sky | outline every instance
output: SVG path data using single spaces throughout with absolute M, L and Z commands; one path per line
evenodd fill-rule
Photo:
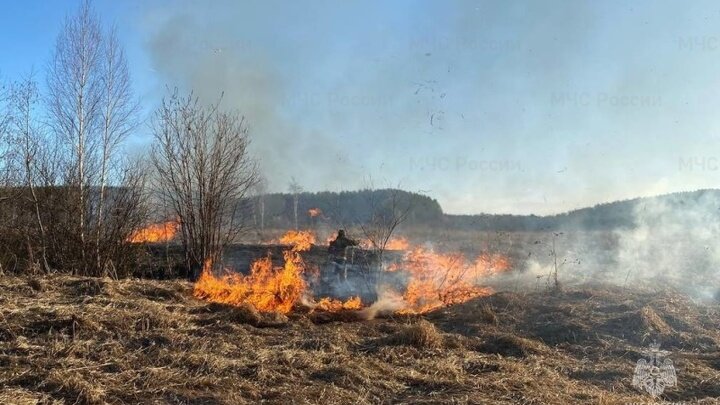
M 448 213 L 552 214 L 607 201 L 718 186 L 720 172 L 720 77 L 720 4 L 713 1 L 368 1 L 275 1 L 97 0 L 93 3 L 105 26 L 116 25 L 129 60 L 135 91 L 142 104 L 145 122 L 128 141 L 127 153 L 145 154 L 152 138 L 148 120 L 168 89 L 191 90 L 206 103 L 220 101 L 222 108 L 239 111 L 249 122 L 253 154 L 273 191 L 287 191 L 292 176 L 308 191 L 357 189 L 368 186 L 401 188 L 433 196 Z M 0 78 L 12 80 L 34 69 L 41 77 L 65 16 L 78 8 L 77 1 L 0 0 Z

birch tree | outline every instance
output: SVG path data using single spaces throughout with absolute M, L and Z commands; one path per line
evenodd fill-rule
M 77 13 L 67 18 L 57 39 L 53 55 L 47 70 L 47 107 L 50 124 L 61 145 L 59 156 L 65 167 L 64 190 L 68 191 L 68 207 L 76 231 L 67 233 L 69 241 L 62 241 L 62 263 L 83 274 L 97 275 L 105 274 L 108 268 L 125 259 L 120 256 L 125 250 L 126 239 L 123 235 L 133 230 L 128 228 L 142 217 L 144 199 L 140 189 L 144 183 L 145 175 L 138 170 L 139 166 L 124 158 L 121 149 L 122 144 L 137 125 L 138 106 L 131 89 L 131 81 L 126 57 L 115 28 L 105 31 L 88 0 L 82 2 Z M 63 233 L 53 222 L 53 229 Z
M 102 97 L 102 73 L 103 38 L 100 24 L 92 9 L 89 1 L 83 1 L 77 14 L 66 18 L 61 32 L 57 37 L 55 49 L 47 71 L 48 109 L 51 123 L 55 132 L 67 141 L 70 153 L 68 180 L 71 187 L 77 191 L 75 210 L 81 260 L 79 270 L 83 273 L 87 273 L 86 240 L 87 226 L 86 217 L 90 166 L 97 142 L 97 135 Z
M 104 264 L 101 255 L 102 231 L 105 219 L 106 191 L 108 183 L 109 171 L 118 148 L 137 125 L 138 104 L 133 95 L 131 88 L 131 82 L 126 57 L 117 37 L 117 30 L 113 27 L 103 42 L 101 63 L 100 90 L 101 95 L 99 113 L 101 130 L 100 149 L 100 171 L 98 205 L 96 216 L 95 252 L 97 268 L 103 268 Z
M 294 177 L 292 177 L 289 186 L 289 190 L 292 195 L 293 201 L 293 209 L 294 225 L 294 229 L 298 230 L 298 213 L 299 197 L 303 190 L 301 186 Z
M 259 213 L 259 226 L 260 230 L 264 231 L 265 227 L 265 204 L 266 196 L 268 188 L 268 183 L 267 179 L 263 176 L 259 176 L 258 180 L 254 188 L 254 192 L 257 198 L 256 217 Z

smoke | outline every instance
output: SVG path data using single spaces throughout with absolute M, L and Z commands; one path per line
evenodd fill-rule
M 720 204 L 715 193 L 702 193 L 697 199 L 674 201 L 663 199 L 650 199 L 636 206 L 634 212 L 636 227 L 628 231 L 618 232 L 617 264 L 611 274 L 613 282 L 633 285 L 642 284 L 663 284 L 679 288 L 698 298 L 714 296 L 718 287 L 720 264 L 720 246 L 717 241 L 720 234 Z
M 408 307 L 408 305 L 400 295 L 395 290 L 384 288 L 380 288 L 378 292 L 378 296 L 377 300 L 367 307 L 361 310 L 361 315 L 364 319 L 369 320 L 373 319 L 379 315 L 387 314 L 391 314 L 395 312 Z
M 678 107 L 669 102 L 671 93 L 657 93 L 651 75 L 632 49 L 632 72 L 621 70 L 598 81 L 593 70 L 576 68 L 589 59 L 582 51 L 590 44 L 612 42 L 621 31 L 597 30 L 586 21 L 600 25 L 590 4 L 548 9 L 545 5 L 504 6 L 468 2 L 437 24 L 453 28 L 448 32 L 436 30 L 435 20 L 389 21 L 407 25 L 408 37 L 398 30 L 388 35 L 371 23 L 351 28 L 347 22 L 365 18 L 375 23 L 373 4 L 350 3 L 336 10 L 327 2 L 310 11 L 305 4 L 210 2 L 177 2 L 173 11 L 164 8 L 146 17 L 148 50 L 161 93 L 168 86 L 193 91 L 205 102 L 216 102 L 222 93 L 222 107 L 237 110 L 248 117 L 253 143 L 251 147 L 274 191 L 283 189 L 292 175 L 313 188 L 341 189 L 355 186 L 367 175 L 369 162 L 386 165 L 387 173 L 412 176 L 403 186 L 433 191 L 452 212 L 492 200 L 512 208 L 511 197 L 528 207 L 528 184 L 542 184 L 543 189 L 530 189 L 531 201 L 557 194 L 558 201 L 598 200 L 597 193 L 629 194 L 643 190 L 669 162 L 677 162 L 675 146 L 649 156 L 645 138 L 627 139 L 625 132 L 596 125 L 596 114 L 620 128 L 635 128 L 645 122 L 637 116 L 651 117 L 639 132 L 665 133 L 667 125 L 656 119 L 659 111 Z M 648 199 L 634 207 L 632 229 L 612 231 L 569 231 L 557 238 L 558 248 L 553 258 L 549 253 L 551 235 L 528 247 L 522 272 L 510 272 L 497 278 L 517 284 L 545 285 L 557 259 L 560 279 L 564 283 L 603 281 L 623 285 L 667 285 L 681 288 L 699 297 L 713 296 L 718 266 L 718 204 L 711 194 L 683 204 L 665 199 Z M 577 113 L 584 106 L 565 101 L 564 96 L 588 95 L 596 97 L 636 95 L 665 98 L 660 110 L 651 108 L 633 112 L 605 103 Z M 443 163 L 466 155 L 523 162 L 523 173 L 473 173 L 445 171 Z M 535 137 L 524 143 L 516 134 L 524 133 L 528 118 L 524 113 L 526 105 L 547 107 L 537 115 L 560 116 L 560 121 L 537 121 L 534 132 L 556 134 L 556 143 Z M 640 171 L 618 186 L 618 169 L 627 172 L 623 159 L 635 162 L 647 158 L 649 171 Z M 548 154 L 571 169 L 557 181 L 560 171 L 546 172 Z M 586 129 L 586 139 L 568 138 L 577 131 L 557 131 L 557 127 Z M 494 141 L 497 133 L 515 134 L 511 144 Z M 520 103 L 510 87 L 532 96 Z M 560 202 L 538 203 L 538 209 L 559 208 Z M 665 188 L 690 179 L 674 176 Z M 602 149 L 619 143 L 628 146 L 622 151 Z M 559 36 L 546 26 L 565 27 Z M 528 75 L 517 66 L 536 66 Z M 618 134 L 609 139 L 597 136 L 597 132 Z M 598 83 L 585 89 L 572 83 Z M 478 189 L 485 189 L 487 198 L 477 198 Z M 473 134 L 471 138 L 456 135 L 463 132 Z M 499 87 L 505 80 L 513 85 Z
M 524 16 L 548 7 L 510 7 L 464 0 L 450 7 L 444 4 L 427 4 L 417 8 L 417 17 L 385 2 L 317 2 L 312 5 L 274 2 L 250 3 L 231 1 L 196 2 L 180 0 L 170 7 L 144 9 L 146 45 L 159 97 L 167 86 L 193 91 L 205 102 L 215 102 L 223 92 L 222 106 L 238 110 L 248 118 L 253 142 L 251 148 L 274 191 L 283 191 L 293 175 L 309 190 L 357 188 L 367 175 L 412 189 L 432 190 L 450 210 L 492 199 L 463 198 L 487 182 L 514 195 L 526 189 L 527 181 L 518 182 L 518 173 L 492 173 L 480 176 L 471 161 L 531 162 L 534 156 L 501 142 L 478 138 L 507 131 L 486 118 L 497 115 L 497 109 L 508 109 L 503 126 L 519 121 L 517 99 L 497 90 L 493 77 L 500 76 L 500 83 L 530 56 L 538 74 L 565 79 L 570 50 L 540 51 L 549 41 L 537 35 L 537 22 Z M 565 45 L 575 51 L 585 44 L 584 22 L 576 17 L 591 11 L 587 5 L 555 8 L 546 17 L 572 28 Z M 526 74 L 514 74 L 510 82 L 530 80 L 523 94 L 536 94 L 547 99 L 546 81 L 529 78 Z M 456 162 L 449 169 L 443 162 Z M 516 26 L 509 30 L 507 20 Z
M 558 263 L 558 275 L 562 285 L 574 285 L 599 282 L 634 288 L 673 288 L 684 292 L 697 299 L 715 299 L 720 285 L 720 200 L 717 192 L 701 192 L 643 199 L 632 207 L 632 227 L 610 231 L 570 230 L 556 236 L 556 255 L 551 254 L 552 234 L 548 234 L 534 242 L 527 243 L 530 251 L 527 258 L 520 266 L 521 270 L 503 275 L 496 281 L 504 286 L 543 287 L 551 286 L 555 259 Z
M 221 2 L 223 7 L 206 7 L 205 3 L 186 4 L 174 12 L 162 10 L 169 17 L 148 19 L 148 24 L 153 24 L 150 37 L 146 44 L 154 71 L 160 79 L 157 92 L 165 94 L 174 88 L 187 92 L 191 91 L 204 103 L 220 103 L 222 109 L 235 110 L 247 118 L 252 141 L 250 149 L 259 162 L 263 175 L 269 179 L 271 188 L 282 192 L 292 176 L 302 179 L 313 178 L 334 185 L 362 178 L 362 171 L 347 161 L 343 161 L 343 170 L 317 170 L 318 167 L 332 168 L 343 155 L 328 134 L 296 123 L 302 121 L 287 114 L 288 107 L 296 107 L 300 104 L 317 102 L 309 95 L 295 93 L 289 80 L 272 53 L 272 45 L 267 38 L 260 38 L 243 30 L 231 30 L 232 23 L 221 14 L 236 15 L 242 13 L 242 5 L 232 2 Z M 312 165 L 306 164 L 312 156 Z

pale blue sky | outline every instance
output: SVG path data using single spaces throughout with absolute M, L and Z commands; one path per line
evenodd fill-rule
M 720 104 L 720 5 L 712 1 L 317 1 L 98 1 L 94 4 L 106 24 L 116 22 L 129 57 L 136 90 L 147 113 L 153 110 L 168 85 L 192 90 L 210 102 L 225 90 L 223 106 L 240 110 L 250 121 L 254 150 L 273 190 L 284 191 L 292 175 L 309 191 L 361 188 L 369 175 L 376 186 L 397 185 L 436 197 L 449 213 L 550 213 L 622 198 L 717 186 L 720 173 L 720 117 L 714 112 Z M 76 10 L 76 1 L 4 1 L 0 15 L 0 73 L 6 80 L 28 71 L 33 66 L 42 73 L 65 14 Z M 130 140 L 131 153 L 146 151 L 150 136 L 145 125 Z

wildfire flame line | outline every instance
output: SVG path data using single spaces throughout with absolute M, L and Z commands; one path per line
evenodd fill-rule
M 391 272 L 403 272 L 407 274 L 407 284 L 403 292 L 382 288 L 401 303 L 394 311 L 401 314 L 424 313 L 446 306 L 461 303 L 476 297 L 491 294 L 493 289 L 479 285 L 482 278 L 508 270 L 510 266 L 509 260 L 503 255 L 483 254 L 470 261 L 461 253 L 438 253 L 429 248 L 412 246 L 406 239 L 397 239 L 388 244 L 390 250 L 406 250 L 401 261 L 388 266 L 384 271 Z M 212 272 L 212 262 L 206 262 L 201 275 L 194 287 L 194 296 L 208 301 L 234 305 L 251 304 L 260 311 L 288 313 L 300 302 L 310 297 L 309 288 L 306 278 L 317 273 L 317 269 L 308 268 L 300 254 L 310 249 L 315 242 L 315 235 L 308 231 L 289 231 L 280 238 L 280 243 L 291 246 L 283 252 L 284 266 L 274 266 L 269 256 L 252 262 L 249 275 L 230 272 L 217 276 Z M 324 296 L 312 308 L 324 311 L 359 310 L 365 308 L 359 296 L 343 301 Z
M 261 312 L 276 312 L 287 313 L 308 294 L 308 286 L 304 276 L 308 271 L 305 263 L 302 258 L 301 253 L 310 249 L 315 240 L 314 234 L 306 231 L 289 231 L 280 239 L 280 243 L 292 245 L 289 249 L 283 252 L 284 264 L 281 268 L 274 266 L 270 257 L 264 257 L 252 263 L 249 275 L 228 272 L 220 277 L 213 274 L 211 261 L 206 261 L 200 277 L 194 287 L 194 296 L 208 301 L 233 305 L 251 304 Z M 336 311 L 342 309 L 360 309 L 362 304 L 359 298 L 352 298 L 345 302 L 326 298 L 317 303 L 316 309 L 330 311 Z
M 284 313 L 288 313 L 303 295 L 307 288 L 306 282 L 302 276 L 304 264 L 298 251 L 288 250 L 284 252 L 285 265 L 281 267 L 274 267 L 270 257 L 264 257 L 252 263 L 249 276 L 236 273 L 227 273 L 221 276 L 215 276 L 212 271 L 212 261 L 206 262 L 200 277 L 194 287 L 194 296 L 208 301 L 233 305 L 248 303 L 256 307 L 259 311 L 268 312 L 274 311 Z

